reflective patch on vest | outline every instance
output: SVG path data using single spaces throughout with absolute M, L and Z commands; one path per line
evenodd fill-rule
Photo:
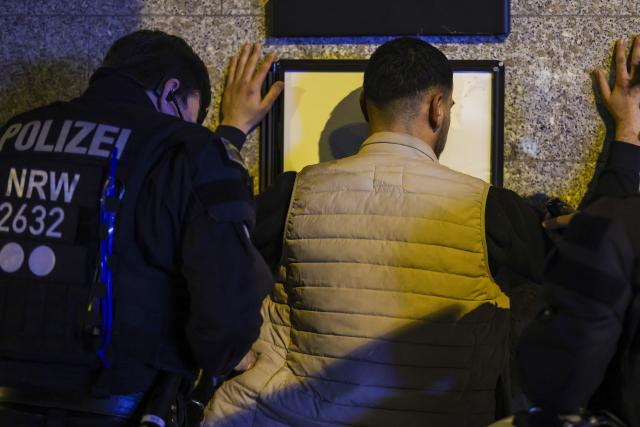
M 231 161 L 237 164 L 246 169 L 245 165 L 240 152 L 231 142 L 224 138 L 219 138 L 222 142 L 226 152 L 227 158 Z
M 97 207 L 100 183 L 100 168 L 80 166 L 37 166 L 28 161 L 2 159 L 0 163 L 0 236 L 13 236 L 17 238 L 25 238 L 62 241 L 71 243 L 75 241 L 78 224 L 79 208 L 84 207 L 94 209 L 97 213 Z
M 45 243 L 29 240 L 18 241 L 5 239 L 0 239 L 0 276 L 31 280 L 35 278 L 48 282 L 63 283 L 70 285 L 81 286 L 86 285 L 87 259 L 87 248 L 55 243 Z
M 7 273 L 14 273 L 20 269 L 24 261 L 24 251 L 20 245 L 14 242 L 9 242 L 4 245 L 0 250 L 0 270 L 1 270 Z
M 9 148 L 16 152 L 27 152 L 59 153 L 109 158 L 114 147 L 118 147 L 118 157 L 121 157 L 132 132 L 131 129 L 121 128 L 102 123 L 97 123 L 85 121 L 64 120 L 35 120 L 27 123 L 15 123 L 7 127 L 0 136 L 0 153 Z
M 48 246 L 42 245 L 35 248 L 31 253 L 29 257 L 28 264 L 30 272 L 37 276 L 41 277 L 49 275 L 55 267 L 56 263 L 56 256 L 54 251 Z
M 103 168 L 98 164 L 92 166 L 69 163 L 66 158 L 60 162 L 53 160 L 45 162 L 27 158 L 15 159 L 0 159 L 0 243 L 0 275 L 26 279 L 32 279 L 82 285 L 88 279 L 86 256 L 86 230 L 81 237 L 78 229 L 84 230 L 95 225 L 97 231 L 98 206 Z M 81 246 L 74 246 L 78 241 L 78 236 L 84 240 Z

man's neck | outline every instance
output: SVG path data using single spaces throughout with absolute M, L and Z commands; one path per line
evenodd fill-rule
M 434 151 L 435 149 L 437 138 L 435 134 L 430 129 L 426 129 L 419 127 L 411 126 L 404 124 L 394 124 L 376 125 L 370 124 L 370 135 L 375 134 L 373 133 L 387 132 L 399 134 L 409 135 L 420 140 Z

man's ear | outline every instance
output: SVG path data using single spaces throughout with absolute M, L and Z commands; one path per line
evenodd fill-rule
M 366 122 L 367 122 L 368 124 L 369 120 L 368 112 L 366 104 L 366 99 L 365 95 L 364 90 L 362 90 L 359 98 L 360 106 L 361 110 Z
M 443 101 L 444 99 L 442 93 L 435 93 L 431 98 L 429 102 L 429 109 L 428 116 L 429 124 L 433 131 L 436 132 L 440 129 L 443 124 L 444 120 Z
M 180 86 L 179 79 L 172 78 L 167 80 L 158 87 L 156 91 L 157 101 L 157 107 L 159 111 L 168 114 L 175 115 L 175 106 L 173 105 L 175 93 L 176 93 Z M 174 101 L 177 102 L 177 99 Z

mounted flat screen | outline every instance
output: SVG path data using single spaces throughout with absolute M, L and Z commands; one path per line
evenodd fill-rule
M 475 35 L 505 37 L 510 31 L 510 0 L 320 0 L 269 0 L 266 9 L 267 13 L 268 33 L 269 37 L 332 37 L 422 35 L 465 36 Z
M 269 83 L 278 80 L 285 81 L 285 92 L 263 124 L 261 151 L 261 189 L 266 188 L 278 174 L 284 171 L 299 171 L 306 166 L 355 154 L 368 135 L 368 127 L 360 110 L 359 100 L 366 61 L 348 61 L 319 60 L 315 61 L 282 61 L 276 64 L 268 79 Z M 444 165 L 495 185 L 502 185 L 503 163 L 503 137 L 504 71 L 501 63 L 494 61 L 452 61 L 454 72 L 453 106 L 449 135 L 445 149 L 439 160 Z

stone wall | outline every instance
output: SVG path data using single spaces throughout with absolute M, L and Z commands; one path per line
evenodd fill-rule
M 452 59 L 501 59 L 506 64 L 505 185 L 521 193 L 541 191 L 564 197 L 576 204 L 583 193 L 590 178 L 606 132 L 595 106 L 590 72 L 595 66 L 607 66 L 615 37 L 630 36 L 640 29 L 640 2 L 636 0 L 512 0 L 512 33 L 504 43 L 463 43 L 453 40 L 436 40 L 436 44 Z M 68 99 L 80 93 L 111 43 L 123 34 L 141 28 L 157 28 L 183 36 L 203 58 L 209 68 L 216 94 L 219 90 L 228 59 L 242 43 L 265 39 L 263 0 L 2 0 L 0 7 L 0 123 L 18 112 L 59 99 Z M 366 58 L 380 40 L 359 40 L 354 43 L 331 44 L 331 39 L 314 43 L 279 42 L 269 47 L 285 58 Z M 243 152 L 253 172 L 257 172 L 257 145 L 255 136 Z

